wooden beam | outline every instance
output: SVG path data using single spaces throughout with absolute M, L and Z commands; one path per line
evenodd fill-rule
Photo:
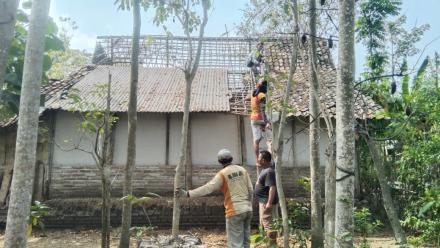
M 13 171 L 15 155 L 16 133 L 16 128 L 12 128 L 8 127 L 7 131 L 5 133 L 6 140 L 5 153 L 5 170 L 4 170 L 2 183 L 0 189 L 0 206 L 5 206 L 6 203 L 9 195 L 9 191 L 12 179 L 12 175 Z
M 239 115 L 238 122 L 239 120 L 239 129 L 240 145 L 240 149 L 241 161 L 242 165 L 247 165 L 247 158 L 246 141 L 245 128 L 244 117 L 243 115 Z
M 44 199 L 50 199 L 50 186 L 52 179 L 53 163 L 55 144 L 55 140 L 56 124 L 57 112 L 53 110 L 49 116 L 49 128 L 48 126 L 49 132 L 49 149 L 47 167 L 44 172 L 45 172 L 44 179 L 45 177 L 43 191 L 43 195 Z
M 117 122 L 113 124 L 110 131 L 110 137 L 108 149 L 109 150 L 107 159 L 107 163 L 111 166 L 112 166 L 114 161 L 115 143 L 115 139 L 116 139 L 115 135 L 117 127 L 117 125 L 120 123 L 118 122 Z M 120 119 L 119 115 L 118 117 L 118 121 Z
M 169 113 L 167 113 L 166 116 L 166 136 L 165 153 L 165 165 L 169 165 L 170 149 L 170 121 L 171 117 Z
M 296 159 L 295 147 L 296 135 L 296 117 L 292 117 L 291 134 L 291 145 L 292 159 L 292 163 L 293 167 L 295 167 Z

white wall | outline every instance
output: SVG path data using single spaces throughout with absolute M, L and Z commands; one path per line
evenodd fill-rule
M 291 136 L 292 134 L 291 121 L 289 120 L 284 130 L 284 141 L 285 139 L 283 154 L 282 158 L 283 160 L 283 166 L 289 167 L 293 166 L 293 159 L 292 140 Z M 253 138 L 250 121 L 249 117 L 245 117 L 245 132 L 247 156 L 247 165 L 256 165 L 256 160 L 253 149 Z M 264 137 L 260 142 L 260 150 L 263 150 L 267 149 L 267 142 Z M 273 133 L 273 137 L 274 141 L 272 142 L 274 145 L 278 130 L 276 125 L 274 125 Z
M 306 124 L 296 119 L 294 123 L 292 118 L 289 118 L 284 131 L 284 138 L 283 161 L 283 166 L 290 167 L 294 166 L 297 167 L 309 167 L 309 134 Z M 256 163 L 255 156 L 253 152 L 253 138 L 249 118 L 245 117 L 245 135 L 246 141 L 247 163 L 249 165 L 255 165 Z M 327 160 L 325 153 L 327 147 L 328 141 L 326 130 L 322 129 L 320 135 L 321 142 L 320 145 L 320 159 L 321 166 L 326 166 Z M 267 149 L 266 141 L 264 138 L 260 143 L 260 149 Z M 277 136 L 278 125 L 274 125 L 275 127 L 273 133 L 275 140 Z M 292 133 L 294 133 L 295 137 L 292 137 Z M 321 127 L 325 126 L 322 122 Z
M 196 165 L 214 165 L 218 164 L 216 153 L 223 148 L 228 148 L 233 154 L 235 163 L 241 163 L 238 119 L 237 115 L 222 113 L 191 113 L 192 143 L 192 162 Z M 64 111 L 58 111 L 56 118 L 55 140 L 57 144 L 54 148 L 54 164 L 62 166 L 87 165 L 95 165 L 91 155 L 77 150 L 72 150 L 75 144 L 80 144 L 80 149 L 92 151 L 92 138 L 78 131 L 79 115 Z M 139 113 L 137 131 L 137 152 L 136 165 L 161 165 L 166 163 L 166 114 Z M 284 166 L 309 167 L 309 144 L 308 130 L 305 123 L 295 120 L 295 136 L 292 140 L 292 120 L 289 120 L 284 136 L 287 141 L 284 146 L 283 158 Z M 118 165 L 126 164 L 127 128 L 127 116 L 122 114 L 115 130 L 114 163 Z M 173 113 L 170 117 L 170 131 L 169 164 L 174 165 L 178 163 L 180 146 L 181 120 L 183 114 Z M 245 130 L 247 165 L 256 165 L 252 144 L 252 135 L 249 118 L 245 117 Z M 325 153 L 328 142 L 326 131 L 322 129 L 321 134 L 320 152 L 321 164 L 323 166 L 328 162 Z M 265 140 L 261 140 L 261 148 L 265 148 Z M 294 145 L 294 151 L 292 151 L 292 141 Z M 62 151 L 67 149 L 72 151 Z M 274 133 L 276 137 L 276 128 Z
M 192 116 L 191 129 L 192 127 L 192 139 L 193 163 L 202 165 L 209 164 L 218 164 L 217 158 L 217 154 L 220 149 L 226 148 L 230 150 L 234 158 L 234 163 L 241 163 L 241 159 L 239 155 L 239 142 L 240 138 L 238 130 L 238 123 L 237 116 L 231 114 L 211 113 L 197 113 Z
M 169 133 L 170 137 L 169 156 L 169 164 L 173 165 L 177 165 L 179 161 L 180 141 L 181 136 L 181 132 L 182 118 L 183 114 L 175 113 L 170 115 L 170 129 Z
M 136 139 L 136 165 L 161 165 L 165 164 L 166 136 L 166 114 L 138 113 L 138 117 Z M 122 165 L 126 164 L 128 133 L 128 126 L 127 113 L 119 115 L 119 120 L 115 132 L 115 139 L 114 156 L 113 160 L 115 165 Z
M 234 163 L 241 163 L 241 158 L 239 155 L 239 141 L 240 137 L 238 131 L 238 123 L 237 116 L 231 114 L 219 113 L 191 113 L 191 131 L 192 161 L 194 165 L 218 165 L 217 153 L 220 149 L 225 148 L 229 149 L 232 153 L 234 157 Z M 170 133 L 170 164 L 178 164 L 180 147 L 181 127 L 182 114 L 171 114 Z
M 55 141 L 53 159 L 53 163 L 57 165 L 64 166 L 87 165 L 95 165 L 95 163 L 92 156 L 84 151 L 93 152 L 93 138 L 85 133 L 80 131 L 79 126 L 81 122 L 78 114 L 65 111 L 57 111 L 55 126 Z M 84 152 L 74 148 L 78 146 Z
M 295 154 L 294 156 L 295 166 L 300 167 L 309 167 L 309 154 L 310 150 L 309 139 L 309 129 L 307 128 L 308 124 L 305 123 L 298 120 L 296 120 L 295 125 L 295 132 L 296 134 L 294 138 Z M 320 140 L 320 162 L 321 166 L 325 166 L 327 163 L 327 158 L 325 154 L 327 147 L 328 143 L 328 139 L 327 132 L 323 127 L 325 127 L 325 124 L 321 123 Z

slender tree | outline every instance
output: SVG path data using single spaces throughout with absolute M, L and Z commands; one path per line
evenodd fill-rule
M 391 191 L 386 174 L 387 174 L 385 168 L 383 164 L 383 159 L 378 148 L 377 142 L 375 141 L 366 133 L 363 136 L 367 144 L 373 159 L 373 164 L 376 171 L 377 176 L 380 186 L 382 195 L 383 205 L 385 209 L 390 223 L 393 230 L 394 234 L 396 240 L 399 245 L 406 245 L 406 236 L 404 231 L 400 223 L 398 214 L 397 210 L 394 205 L 392 197 Z
M 336 134 L 334 125 L 329 110 L 323 101 L 320 100 L 318 93 L 314 91 L 313 97 L 318 100 L 321 109 L 320 115 L 326 123 L 326 127 L 327 135 L 329 142 L 327 146 L 326 157 L 327 155 L 327 165 L 325 169 L 325 206 L 324 223 L 325 247 L 334 247 L 334 234 L 335 212 L 336 171 L 336 142 L 335 138 Z M 317 76 L 317 71 L 316 59 L 311 60 L 311 73 L 316 74 Z M 325 93 L 324 87 L 320 84 L 318 79 L 319 92 L 322 94 L 326 94 Z
M 335 247 L 353 247 L 353 232 L 354 176 L 355 143 L 354 138 L 354 92 L 355 60 L 354 42 L 355 20 L 355 0 L 339 0 L 339 48 L 338 52 L 339 60 L 336 95 L 336 125 L 337 129 L 336 136 L 336 160 L 337 164 L 336 179 L 336 200 L 335 223 Z
M 336 148 L 335 133 L 334 128 L 327 126 L 328 130 L 329 143 L 326 151 L 328 162 L 325 171 L 325 201 L 324 224 L 324 235 L 325 247 L 331 248 L 334 247 L 335 227 L 335 213 L 336 179 Z
M 133 0 L 132 4 L 133 6 L 133 25 L 132 46 L 131 59 L 130 90 L 128 110 L 128 132 L 127 155 L 127 160 L 125 168 L 125 173 L 123 189 L 123 196 L 132 195 L 132 176 L 135 165 L 136 157 L 136 138 L 137 116 L 137 96 L 138 84 L 139 62 L 139 45 L 141 21 L 140 6 L 140 0 Z M 130 232 L 132 212 L 132 204 L 126 197 L 123 203 L 122 220 L 122 229 L 119 247 L 122 248 L 128 248 L 130 243 Z
M 320 167 L 319 144 L 320 139 L 319 132 L 320 121 L 319 112 L 319 97 L 317 97 L 319 90 L 319 85 L 317 72 L 312 68 L 316 65 L 317 57 L 316 24 L 317 20 L 316 7 L 316 0 L 309 0 L 309 30 L 310 34 L 309 43 L 309 113 L 310 111 L 309 119 L 309 136 L 310 152 L 309 156 L 310 166 L 311 190 L 311 243 L 312 247 L 323 247 L 322 212 L 320 178 Z
M 108 77 L 108 83 L 106 86 L 106 105 L 104 115 L 104 117 L 102 121 L 103 125 L 96 129 L 95 151 L 95 155 L 98 167 L 100 171 L 101 180 L 102 186 L 102 210 L 101 227 L 102 231 L 101 240 L 101 248 L 110 248 L 111 208 L 111 193 L 110 168 L 111 164 L 109 162 L 109 147 L 111 132 L 111 127 L 113 120 L 110 112 L 111 100 L 111 86 L 112 76 L 109 72 Z M 96 148 L 100 146 L 100 150 Z M 100 140 L 104 140 L 101 143 Z
M 26 45 L 23 78 L 22 83 L 19 121 L 17 135 L 13 177 L 11 187 L 11 197 L 8 212 L 4 246 L 7 248 L 16 248 L 26 247 L 27 235 L 26 233 L 30 210 L 33 184 L 35 172 L 36 152 L 38 129 L 38 121 L 40 101 L 40 91 L 42 78 L 43 64 L 43 57 L 45 42 L 45 35 L 47 27 L 48 15 L 50 4 L 50 0 L 33 0 L 32 5 L 29 33 Z
M 331 113 L 323 101 L 320 100 L 318 92 L 314 91 L 314 95 L 309 97 L 313 97 L 318 101 L 321 110 L 320 115 L 326 123 L 327 136 L 329 141 L 326 153 L 328 165 L 326 166 L 325 173 L 325 206 L 324 223 L 325 231 L 324 229 L 325 237 L 325 247 L 334 247 L 334 230 L 335 208 L 335 197 L 336 183 L 335 179 L 336 175 L 336 145 L 335 136 L 336 134 L 334 125 L 331 117 Z M 319 92 L 322 94 L 326 94 L 325 93 L 324 87 L 319 83 L 319 79 L 317 75 L 317 71 L 318 71 L 315 58 L 314 60 L 310 60 L 311 64 L 310 65 L 311 73 L 315 74 L 318 79 Z
M 355 0 L 339 0 L 339 63 L 336 93 L 336 127 L 338 131 L 336 133 L 336 162 L 337 166 L 336 175 L 336 201 L 335 224 L 335 247 L 353 247 L 353 215 L 354 193 L 354 119 L 354 111 L 353 106 L 354 98 L 353 89 L 354 91 L 355 60 L 354 53 Z
M 14 34 L 14 30 L 19 0 L 0 0 L 0 93 L 3 88 L 4 77 L 5 75 L 9 48 Z
M 99 171 L 99 175 L 101 179 L 101 248 L 110 248 L 110 235 L 111 227 L 110 223 L 111 205 L 111 162 L 112 158 L 111 149 L 111 142 L 112 128 L 118 119 L 117 117 L 111 114 L 111 89 L 112 75 L 109 70 L 108 75 L 108 83 L 96 85 L 90 93 L 93 97 L 105 100 L 105 106 L 84 100 L 81 95 L 78 89 L 73 88 L 69 90 L 68 98 L 72 107 L 69 111 L 79 114 L 81 122 L 79 123 L 78 134 L 79 136 L 77 142 L 71 144 L 72 148 L 66 148 L 54 141 L 58 148 L 66 152 L 77 150 L 89 154 L 93 159 Z M 83 138 L 87 139 L 91 145 L 90 149 L 85 149 L 81 147 Z
M 282 106 L 280 122 L 274 151 L 275 161 L 275 173 L 276 177 L 277 191 L 279 198 L 280 205 L 282 217 L 283 233 L 283 239 L 284 247 L 289 248 L 289 238 L 290 230 L 288 222 L 288 215 L 285 196 L 283 187 L 282 182 L 281 172 L 282 164 L 282 157 L 284 145 L 284 135 L 283 135 L 286 124 L 286 119 L 288 112 L 288 105 L 294 81 L 293 80 L 293 76 L 296 71 L 297 67 L 299 39 L 298 32 L 299 34 L 299 20 L 298 7 L 297 0 L 292 0 L 292 9 L 294 17 L 294 34 L 292 40 L 292 51 L 288 79 L 284 95 Z
M 169 6 L 171 12 L 175 14 L 181 23 L 188 41 L 188 48 L 189 55 L 183 70 L 186 83 L 182 125 L 181 132 L 181 139 L 178 165 L 176 167 L 176 171 L 174 179 L 174 191 L 181 186 L 181 178 L 183 174 L 184 166 L 187 160 L 188 150 L 188 128 L 190 109 L 191 87 L 199 65 L 202 48 L 202 42 L 206 25 L 208 21 L 208 11 L 211 5 L 210 0 L 202 0 L 201 2 L 203 9 L 203 16 L 199 28 L 199 32 L 196 53 L 193 52 L 193 39 L 191 36 L 191 32 L 194 28 L 192 23 L 193 19 L 191 10 L 191 6 L 194 4 L 192 0 L 187 0 L 173 6 Z M 180 214 L 180 202 L 178 197 L 174 196 L 173 203 L 172 237 L 177 238 L 179 232 Z

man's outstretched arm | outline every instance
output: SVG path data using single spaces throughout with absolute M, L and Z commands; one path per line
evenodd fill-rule
M 221 189 L 223 182 L 221 177 L 218 173 L 213 179 L 206 184 L 198 188 L 189 191 L 189 197 L 199 197 L 204 196 L 219 190 Z

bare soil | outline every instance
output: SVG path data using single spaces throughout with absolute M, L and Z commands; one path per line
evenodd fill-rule
M 59 230 L 51 229 L 44 232 L 36 230 L 34 234 L 28 239 L 28 248 L 65 248 L 67 247 L 72 248 L 76 247 L 87 248 L 99 248 L 101 236 L 99 230 L 71 230 L 73 229 Z M 203 244 L 210 248 L 222 248 L 226 247 L 226 239 L 224 230 L 216 230 L 192 229 L 191 230 L 182 232 L 190 233 L 202 239 Z M 390 233 L 383 234 L 368 238 L 368 242 L 372 248 L 377 248 L 394 247 L 394 240 Z M 117 229 L 111 233 L 111 247 L 116 248 L 118 245 L 119 238 Z M 132 237 L 131 242 L 131 247 L 136 247 L 137 241 L 136 237 Z M 4 236 L 3 231 L 0 234 L 0 247 L 3 247 Z M 170 232 L 166 230 L 159 230 L 154 233 L 166 234 Z M 280 239 L 278 244 L 282 244 L 282 240 Z

